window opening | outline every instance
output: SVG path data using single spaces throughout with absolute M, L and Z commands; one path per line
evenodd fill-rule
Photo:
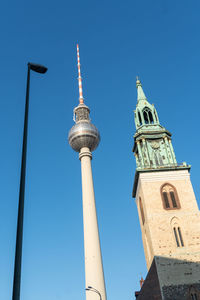
M 165 204 L 166 209 L 167 208 L 170 208 L 168 197 L 168 194 L 165 192 L 163 192 L 163 196 Z
M 181 243 L 181 246 L 184 247 L 184 244 L 182 236 L 180 227 L 178 227 L 179 238 Z
M 177 205 L 174 193 L 173 191 L 170 191 L 170 194 L 173 206 L 175 209 L 177 206 Z
M 154 113 L 156 121 L 158 121 L 157 116 L 155 110 Z
M 145 223 L 145 219 L 143 207 L 141 197 L 139 197 L 139 201 L 141 216 L 143 225 Z
M 140 125 L 142 125 L 142 121 L 140 112 L 138 110 L 138 116 Z
M 145 109 L 144 107 L 143 113 L 145 124 L 153 124 L 154 123 L 153 116 L 151 111 L 147 106 Z
M 146 124 L 150 123 L 149 122 L 148 115 L 146 111 L 145 110 L 143 114 L 144 116 L 145 125 Z
M 173 229 L 174 230 L 174 234 L 177 246 L 177 247 L 181 247 L 180 246 L 177 233 L 175 226 Z
M 153 117 L 151 111 L 149 111 L 149 119 L 151 124 L 155 123 L 153 121 Z

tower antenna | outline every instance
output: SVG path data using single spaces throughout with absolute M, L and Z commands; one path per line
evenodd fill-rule
M 78 65 L 77 63 L 78 69 L 78 76 L 79 92 L 79 103 L 81 104 L 85 103 L 84 102 L 82 87 L 82 80 L 80 66 L 80 61 L 79 50 L 79 46 L 77 43 L 77 59 Z

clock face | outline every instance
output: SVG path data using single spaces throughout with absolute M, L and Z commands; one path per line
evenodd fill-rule
M 155 141 L 151 142 L 151 147 L 154 149 L 158 149 L 160 147 L 159 142 Z

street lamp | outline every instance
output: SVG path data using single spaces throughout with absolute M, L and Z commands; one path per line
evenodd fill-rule
M 32 63 L 28 63 L 27 82 L 26 93 L 25 114 L 24 119 L 23 142 L 22 152 L 21 167 L 21 175 L 20 180 L 19 199 L 18 212 L 17 229 L 16 240 L 15 259 L 14 274 L 13 285 L 13 289 L 12 300 L 20 300 L 20 293 L 21 273 L 22 252 L 23 232 L 23 225 L 24 205 L 25 185 L 26 165 L 27 143 L 28 120 L 29 102 L 29 98 L 30 76 L 30 70 L 43 74 L 47 72 L 47 68 L 41 65 Z
M 100 296 L 100 300 L 102 300 L 102 297 L 100 292 L 96 289 L 91 286 L 89 286 L 84 290 L 88 291 L 92 291 L 96 293 Z

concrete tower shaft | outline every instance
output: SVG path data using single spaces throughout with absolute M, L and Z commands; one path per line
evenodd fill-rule
M 97 148 L 100 140 L 100 136 L 96 127 L 91 123 L 89 114 L 90 110 L 84 103 L 82 88 L 82 82 L 80 66 L 79 48 L 77 44 L 78 71 L 79 93 L 79 105 L 74 110 L 74 118 L 75 124 L 69 132 L 68 139 L 70 146 L 77 152 L 79 152 L 79 158 L 81 162 L 82 186 L 83 215 L 84 235 L 85 268 L 85 280 L 86 288 L 91 287 L 86 293 L 86 300 L 106 300 L 106 294 L 104 276 L 101 252 L 99 235 L 96 208 L 91 164 L 92 154 L 91 152 Z

